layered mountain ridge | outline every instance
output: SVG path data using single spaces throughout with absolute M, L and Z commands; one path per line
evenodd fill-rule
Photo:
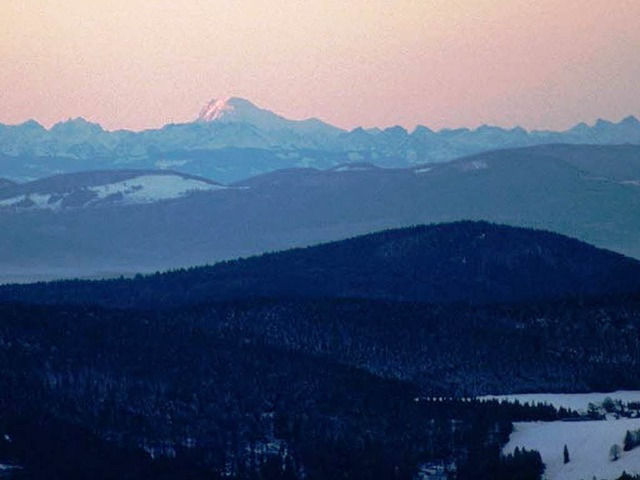
M 118 171 L 92 173 L 65 175 L 1 189 L 0 230 L 2 281 L 19 281 L 49 278 L 116 275 L 193 266 L 273 251 L 343 239 L 377 230 L 460 220 L 486 220 L 498 223 L 551 230 L 640 259 L 637 233 L 640 229 L 640 146 L 580 146 L 556 145 L 489 152 L 447 163 L 399 169 L 381 168 L 364 162 L 345 164 L 333 169 L 285 169 L 228 185 L 219 185 L 204 178 L 163 171 Z M 158 180 L 169 181 L 165 194 L 150 198 L 146 195 Z M 48 201 L 63 195 L 66 199 L 52 206 Z M 115 194 L 108 202 L 106 192 Z
M 100 125 L 78 118 L 58 123 L 48 130 L 32 120 L 19 125 L 0 125 L 0 176 L 17 180 L 33 179 L 54 174 L 86 170 L 167 168 L 224 182 L 230 182 L 283 168 L 299 167 L 330 168 L 343 163 L 365 161 L 388 167 L 404 167 L 424 163 L 435 163 L 494 149 L 519 147 L 553 143 L 588 144 L 640 144 L 640 121 L 632 115 L 617 123 L 599 120 L 591 127 L 583 123 L 563 132 L 530 131 L 520 128 L 507 129 L 486 125 L 473 130 L 464 128 L 435 131 L 421 125 L 410 132 L 399 126 L 382 129 L 357 129 L 345 131 L 317 119 L 290 120 L 253 104 L 249 100 L 233 97 L 215 99 L 205 104 L 195 122 L 165 125 L 161 128 L 136 132 L 123 130 L 105 131 Z
M 380 232 L 344 241 L 207 267 L 127 280 L 61 282 L 0 288 L 0 455 L 4 473 L 31 480 L 83 478 L 120 479 L 331 479 L 339 477 L 376 480 L 421 478 L 439 465 L 450 465 L 459 480 L 513 479 L 522 468 L 506 468 L 500 453 L 517 421 L 580 420 L 579 413 L 546 405 L 508 404 L 469 398 L 477 395 L 540 390 L 570 392 L 633 389 L 640 385 L 640 262 L 556 234 L 475 221 Z M 535 470 L 543 471 L 539 458 Z

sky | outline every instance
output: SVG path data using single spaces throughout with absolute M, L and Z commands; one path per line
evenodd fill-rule
M 628 115 L 640 116 L 640 0 L 119 0 L 0 0 L 0 122 L 14 124 L 33 118 L 46 126 L 67 118 L 83 117 L 111 129 L 141 129 L 194 120 L 203 104 L 214 97 L 239 96 L 291 119 L 316 117 L 343 128 L 401 125 L 408 129 L 420 124 L 434 128 L 475 127 L 484 124 L 535 129 L 564 129 L 582 121 L 593 123 L 598 117 L 617 121 Z

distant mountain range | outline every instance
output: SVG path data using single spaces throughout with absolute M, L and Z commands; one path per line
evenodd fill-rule
M 168 125 L 161 128 L 136 132 L 121 130 L 110 132 L 98 125 L 79 118 L 59 123 L 48 130 L 33 120 L 19 125 L 0 125 L 0 177 L 17 180 L 36 179 L 54 174 L 91 170 L 132 169 L 168 169 L 224 182 L 231 182 L 283 168 L 306 167 L 325 169 L 352 162 L 367 162 L 386 167 L 406 167 L 419 164 L 440 162 L 485 151 L 553 143 L 582 144 L 640 144 L 640 121 L 631 115 L 617 124 L 599 119 L 592 127 L 582 123 L 564 132 L 542 131 L 527 131 L 521 128 L 507 129 L 484 125 L 476 129 L 447 129 L 435 132 L 421 125 L 411 132 L 397 126 L 382 130 L 357 128 L 351 131 L 342 130 L 316 119 L 300 121 L 290 120 L 257 106 L 244 98 L 213 99 L 205 105 L 194 122 Z
M 79 276 L 103 276 L 145 272 L 206 264 L 265 252 L 338 240 L 383 229 L 470 219 L 551 230 L 640 259 L 640 146 L 556 146 L 532 147 L 484 153 L 451 162 L 398 169 L 386 169 L 363 163 L 342 165 L 328 170 L 306 169 L 281 170 L 224 186 L 205 179 L 167 171 L 111 171 L 62 175 L 18 185 L 8 185 L 0 189 L 0 264 L 2 281 Z

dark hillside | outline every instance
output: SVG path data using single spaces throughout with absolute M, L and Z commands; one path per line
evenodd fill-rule
M 539 301 L 578 296 L 599 296 L 640 291 L 640 262 L 555 233 L 496 225 L 484 222 L 458 222 L 385 231 L 332 243 L 222 263 L 212 266 L 172 272 L 127 280 L 89 281 L 68 281 L 31 285 L 13 285 L 0 287 L 0 300 L 31 303 L 82 304 L 145 308 L 168 307 L 234 299 L 270 297 L 305 298 L 361 298 L 419 302 L 484 304 L 508 302 Z
M 328 358 L 274 347 L 249 334 L 209 328 L 205 319 L 172 313 L 141 313 L 65 307 L 0 306 L 0 462 L 25 466 L 25 479 L 101 478 L 183 478 L 292 479 L 325 480 L 336 479 L 414 479 L 422 462 L 457 462 L 462 469 L 474 454 L 484 459 L 482 464 L 468 465 L 469 479 L 498 459 L 498 450 L 510 430 L 512 421 L 527 419 L 556 419 L 565 414 L 548 407 L 529 409 L 463 401 L 433 402 L 416 400 L 420 391 L 409 383 L 383 378 Z

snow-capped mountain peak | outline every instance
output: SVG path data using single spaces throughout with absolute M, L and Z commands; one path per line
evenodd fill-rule
M 223 97 L 221 98 L 213 99 L 205 105 L 204 105 L 198 116 L 198 120 L 203 121 L 217 121 L 222 119 L 227 114 L 234 111 L 235 109 L 229 97 Z
M 213 99 L 204 105 L 198 116 L 198 121 L 205 122 L 214 122 L 218 121 L 229 122 L 242 122 L 251 123 L 258 118 L 266 116 L 271 117 L 278 117 L 274 113 L 260 108 L 248 100 L 236 97 L 221 97 Z
M 343 131 L 317 119 L 297 120 L 288 119 L 269 110 L 261 108 L 250 101 L 239 97 L 220 97 L 213 99 L 204 105 L 199 114 L 197 120 L 199 122 L 226 123 L 240 123 L 250 125 L 264 132 L 289 131 L 304 135 L 322 133 L 329 135 L 337 135 Z

